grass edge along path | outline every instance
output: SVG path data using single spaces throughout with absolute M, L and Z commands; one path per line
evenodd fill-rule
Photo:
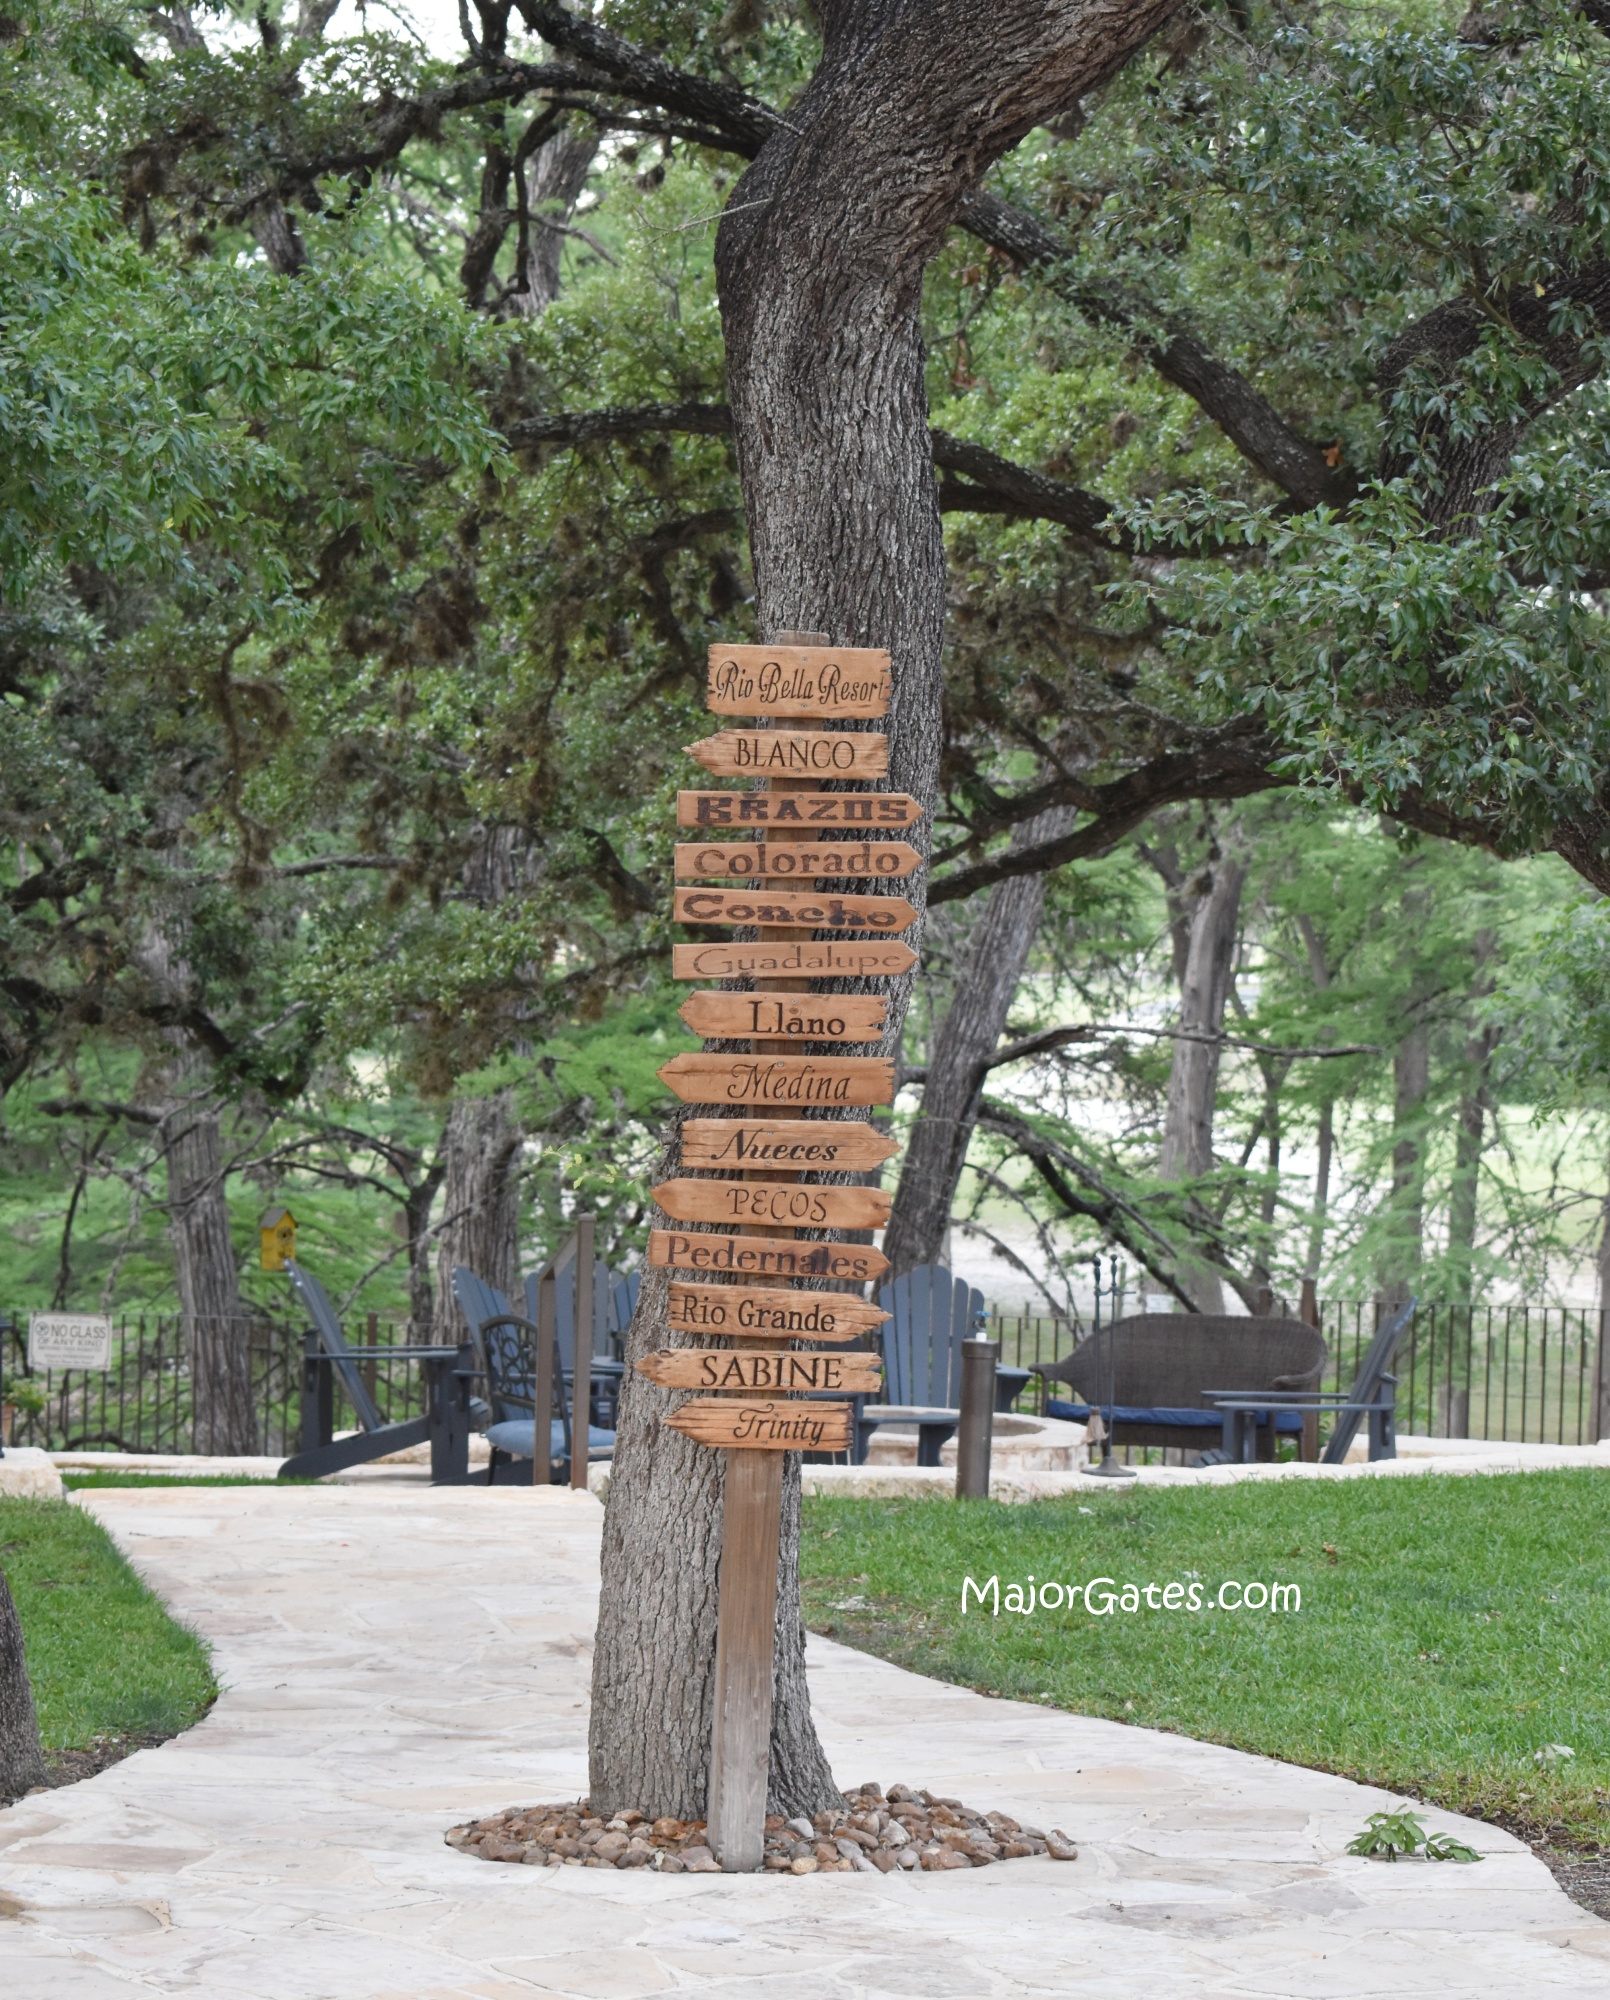
M 1320 1769 L 1504 1826 L 1539 1848 L 1603 1854 L 1610 1845 L 1610 1478 L 1595 1469 L 1525 1474 L 1104 1490 L 1021 1506 L 944 1500 L 807 1499 L 801 1567 L 809 1628 L 942 1681 L 1183 1735 Z M 1298 1585 L 1302 1608 L 1218 1609 L 1218 1592 L 1233 1583 Z M 996 1577 L 1001 1611 L 962 1593 L 967 1576 L 983 1589 Z M 1072 1601 L 1047 1611 L 1040 1595 L 1045 1583 L 1077 1588 Z
M 18 1611 L 46 1763 L 54 1784 L 90 1776 L 134 1750 L 169 1739 L 201 1719 L 218 1693 L 204 1640 L 174 1619 L 128 1564 L 102 1526 L 83 1510 L 64 1501 L 0 1497 L 0 1558 Z

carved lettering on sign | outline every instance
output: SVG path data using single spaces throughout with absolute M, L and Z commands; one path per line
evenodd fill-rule
M 797 940 L 673 945 L 673 976 L 680 979 L 711 979 L 743 976 L 768 977 L 806 976 L 824 978 L 896 977 L 913 968 L 916 952 L 902 943 L 870 940 L 852 941 L 801 938 Z
M 676 921 L 692 924 L 791 925 L 812 929 L 844 929 L 896 935 L 916 921 L 916 910 L 902 897 L 873 897 L 825 892 L 818 894 L 775 890 L 769 887 L 742 890 L 685 888 L 675 890 L 673 912 Z
M 754 731 L 725 730 L 687 746 L 685 751 L 715 776 L 762 778 L 808 777 L 871 780 L 886 778 L 888 767 L 887 737 L 882 734 L 855 732 L 807 732 L 780 730 Z
M 881 649 L 737 646 L 709 648 L 706 706 L 716 714 L 738 716 L 877 718 L 887 713 L 891 696 L 890 657 Z
M 796 1182 L 726 1181 L 678 1179 L 659 1184 L 651 1192 L 665 1214 L 677 1220 L 733 1224 L 761 1224 L 790 1228 L 882 1229 L 888 1222 L 893 1196 L 882 1189 L 807 1185 Z
M 874 1331 L 891 1317 L 884 1309 L 843 1293 L 794 1291 L 745 1286 L 705 1285 L 672 1282 L 669 1288 L 669 1325 L 680 1330 L 739 1338 L 805 1338 L 821 1341 L 847 1341 Z
M 802 1056 L 748 1057 L 683 1053 L 660 1067 L 659 1076 L 683 1102 L 871 1106 L 893 1102 L 894 1072 L 892 1060 L 876 1057 L 812 1057 Z
M 677 824 L 686 827 L 766 827 L 813 838 L 820 827 L 899 828 L 913 825 L 923 815 L 921 805 L 909 795 L 890 793 L 778 793 L 754 791 L 708 791 L 686 790 L 677 793 Z
M 876 1041 L 882 1034 L 889 1002 L 882 998 L 838 995 L 793 997 L 764 994 L 734 994 L 711 991 L 691 994 L 678 1012 L 690 1031 L 705 1037 L 727 1039 L 790 1039 L 802 1042 L 843 1041 Z
M 783 1351 L 664 1349 L 636 1361 L 635 1368 L 657 1384 L 665 1388 L 784 1393 L 833 1392 L 844 1394 L 876 1394 L 882 1389 L 882 1362 L 871 1353 L 830 1354 Z
M 867 1123 L 823 1119 L 747 1120 L 688 1119 L 681 1128 L 681 1163 L 684 1168 L 735 1170 L 791 1169 L 813 1171 L 864 1169 L 878 1165 L 898 1152 L 898 1141 Z
M 650 1232 L 648 1262 L 653 1267 L 700 1272 L 717 1272 L 776 1279 L 823 1278 L 862 1284 L 886 1274 L 890 1267 L 881 1251 L 865 1246 L 655 1229 Z
M 861 881 L 899 879 L 913 874 L 921 864 L 921 856 L 904 841 L 846 841 L 835 843 L 746 843 L 726 842 L 678 843 L 674 850 L 674 871 L 677 879 L 780 877 L 806 881 L 821 880 Z
M 700 1400 L 686 1403 L 662 1421 L 702 1444 L 714 1447 L 826 1452 L 848 1451 L 850 1447 L 852 1406 L 811 1401 L 787 1402 L 747 1402 L 735 1398 L 726 1400 Z

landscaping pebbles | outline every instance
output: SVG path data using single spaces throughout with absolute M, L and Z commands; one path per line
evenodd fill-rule
M 868 1784 L 845 1796 L 845 1807 L 806 1818 L 766 1817 L 763 1870 L 777 1873 L 856 1872 L 960 1869 L 1038 1855 L 1071 1862 L 1078 1857 L 1073 1842 L 1056 1830 L 1044 1833 L 999 1812 L 977 1813 L 954 1800 L 904 1786 Z M 702 1820 L 652 1819 L 632 1809 L 605 1820 L 581 1802 L 511 1809 L 450 1829 L 446 1844 L 485 1860 L 539 1866 L 650 1868 L 663 1872 L 720 1872 Z

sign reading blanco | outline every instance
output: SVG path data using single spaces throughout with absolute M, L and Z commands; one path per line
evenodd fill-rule
M 37 1312 L 30 1316 L 28 1357 L 30 1368 L 43 1371 L 73 1369 L 108 1371 L 111 1366 L 112 1323 L 109 1317 L 58 1313 Z

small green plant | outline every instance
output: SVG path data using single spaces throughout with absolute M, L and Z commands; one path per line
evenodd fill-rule
M 1347 1853 L 1393 1861 L 1401 1854 L 1423 1853 L 1427 1860 L 1438 1861 L 1476 1862 L 1481 1858 L 1478 1851 L 1448 1835 L 1428 1835 L 1421 1818 L 1412 1812 L 1402 1811 L 1396 1813 L 1380 1812 L 1371 1815 L 1363 1831 L 1348 1845 Z
M 47 1399 L 46 1393 L 42 1386 L 26 1377 L 13 1377 L 5 1382 L 0 1391 L 0 1400 L 12 1405 L 21 1415 L 36 1416 L 44 1409 Z

